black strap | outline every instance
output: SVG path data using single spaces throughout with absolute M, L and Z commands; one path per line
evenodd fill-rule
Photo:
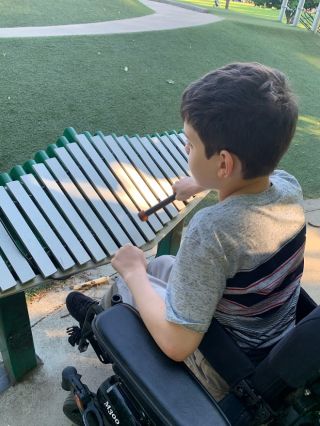
M 224 378 L 231 388 L 233 388 L 242 380 L 253 374 L 255 368 L 253 364 L 250 360 L 241 350 L 224 328 L 215 318 L 213 320 L 199 347 L 199 349 L 205 358 L 218 373 Z
M 107 364 L 111 361 L 105 356 L 100 347 L 94 336 L 91 325 L 94 317 L 102 312 L 103 308 L 97 304 L 92 304 L 89 308 L 86 314 L 86 317 L 83 325 L 81 329 L 81 336 L 78 347 L 79 351 L 82 352 L 86 351 L 88 346 L 88 341 L 89 341 L 96 354 L 101 362 Z
M 255 371 L 255 367 L 249 358 L 240 348 L 219 322 L 214 318 L 207 332 L 199 347 L 199 349 L 210 364 L 224 379 L 229 384 L 231 392 L 238 397 L 252 414 L 254 419 L 260 424 L 268 423 L 274 414 L 268 405 L 256 391 L 252 385 L 250 378 Z

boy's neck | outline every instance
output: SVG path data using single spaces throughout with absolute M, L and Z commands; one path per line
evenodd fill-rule
M 244 180 L 244 179 L 219 190 L 219 200 L 222 201 L 228 197 L 232 195 L 243 195 L 258 194 L 267 190 L 270 186 L 270 181 L 269 176 L 264 176 L 259 178 Z

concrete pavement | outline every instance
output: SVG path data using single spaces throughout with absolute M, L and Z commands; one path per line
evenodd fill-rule
M 209 24 L 224 19 L 213 15 L 172 5 L 148 0 L 141 0 L 142 3 L 154 11 L 153 15 L 148 15 L 140 17 L 120 20 L 83 24 L 53 26 L 39 27 L 0 28 L 0 38 L 40 37 L 63 36 L 88 35 L 99 35 L 129 33 L 155 31 L 175 29 Z

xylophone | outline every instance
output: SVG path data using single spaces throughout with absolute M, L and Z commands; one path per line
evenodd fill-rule
M 100 131 L 94 136 L 87 132 L 78 135 L 73 128 L 68 128 L 55 144 L 50 145 L 46 150 L 37 152 L 33 159 L 0 175 L 0 337 L 6 321 L 8 306 L 18 306 L 17 300 L 10 301 L 9 296 L 14 296 L 31 287 L 56 279 L 62 279 L 81 271 L 108 263 L 120 246 L 130 242 L 145 251 L 164 240 L 205 195 L 201 194 L 188 203 L 174 199 L 149 216 L 147 222 L 139 219 L 139 213 L 172 196 L 172 184 L 182 177 L 189 175 L 187 156 L 184 148 L 186 143 L 183 131 L 132 137 L 125 136 L 105 135 Z

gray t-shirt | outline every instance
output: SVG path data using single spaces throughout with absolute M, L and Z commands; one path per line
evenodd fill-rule
M 191 220 L 183 240 L 170 276 L 166 297 L 166 313 L 168 321 L 182 325 L 199 332 L 206 332 L 214 316 L 225 326 L 243 348 L 266 347 L 280 339 L 294 324 L 296 304 L 300 289 L 300 279 L 303 268 L 303 258 L 305 234 L 305 222 L 301 187 L 294 177 L 283 171 L 275 171 L 270 178 L 272 185 L 265 191 L 259 194 L 230 196 L 223 201 L 199 211 Z

